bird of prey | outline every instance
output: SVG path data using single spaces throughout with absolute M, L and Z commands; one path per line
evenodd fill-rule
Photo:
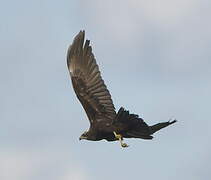
M 76 36 L 73 41 L 73 43 L 69 46 L 67 54 L 67 64 L 71 78 L 73 87 L 77 97 L 81 103 L 87 115 L 90 122 L 89 130 L 84 132 L 79 139 L 84 139 L 94 141 L 98 141 L 104 139 L 108 141 L 120 141 L 121 147 L 128 147 L 127 143 L 123 143 L 123 138 L 131 138 L 152 139 L 155 132 L 176 122 L 176 120 L 159 123 L 154 125 L 150 126 L 141 118 L 138 115 L 130 113 L 122 107 L 116 112 L 110 93 L 107 88 L 102 78 L 94 55 L 92 51 L 89 40 L 84 41 L 85 35 L 85 31 L 80 31 Z

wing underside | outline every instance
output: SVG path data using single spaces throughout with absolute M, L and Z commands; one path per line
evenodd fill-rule
M 94 56 L 92 52 L 92 48 L 89 44 L 90 40 L 86 40 L 85 45 L 84 42 L 85 31 L 80 31 L 78 35 L 75 38 L 71 46 L 69 47 L 67 57 L 67 63 L 68 67 L 71 77 L 74 90 L 83 107 L 84 108 L 91 123 L 95 121 L 97 117 L 103 119 L 109 119 L 113 120 L 116 114 L 114 105 L 109 92 L 103 80 Z

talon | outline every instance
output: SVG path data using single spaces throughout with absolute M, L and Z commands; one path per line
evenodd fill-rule
M 120 141 L 121 147 L 126 148 L 124 147 L 128 147 L 130 146 L 125 143 L 123 143 L 123 139 L 121 134 L 117 134 L 116 132 L 113 132 L 115 136 L 115 138 L 116 138 Z
M 128 147 L 130 146 L 125 143 L 121 143 L 123 144 L 121 145 L 123 148 Z

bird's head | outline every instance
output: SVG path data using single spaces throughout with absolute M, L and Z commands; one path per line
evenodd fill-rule
M 88 131 L 85 131 L 79 138 L 79 140 L 86 139 L 88 139 L 89 135 Z
M 79 140 L 80 140 L 84 139 L 93 141 L 100 140 L 103 138 L 99 138 L 96 134 L 96 132 L 89 129 L 89 131 L 85 131 L 80 137 Z

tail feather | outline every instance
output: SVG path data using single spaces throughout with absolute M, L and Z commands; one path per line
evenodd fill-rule
M 126 126 L 124 137 L 130 138 L 130 137 L 146 139 L 151 139 L 154 137 L 150 136 L 150 134 L 151 132 L 149 127 L 144 121 L 144 120 L 137 115 L 135 114 L 130 114 L 130 112 L 126 110 L 122 107 L 121 107 L 118 112 L 116 117 L 113 123 L 120 123 L 126 125 L 125 128 Z
M 150 126 L 151 131 L 151 135 L 152 134 L 160 130 L 161 129 L 166 127 L 178 121 L 176 120 L 172 120 L 174 121 L 170 121 L 156 124 L 152 126 Z
M 153 138 L 152 134 L 160 130 L 161 129 L 166 127 L 176 122 L 176 120 L 165 122 L 159 123 L 152 126 L 147 125 L 147 123 L 141 118 L 138 115 L 134 114 L 130 114 L 130 112 L 121 107 L 118 112 L 115 119 L 113 121 L 113 125 L 117 125 L 124 128 L 124 129 L 122 133 L 123 137 L 128 138 L 138 138 L 147 139 L 151 139 Z
M 137 131 L 130 131 L 126 133 L 129 137 L 138 138 L 147 139 L 151 139 L 154 137 L 148 134 L 144 134 Z

